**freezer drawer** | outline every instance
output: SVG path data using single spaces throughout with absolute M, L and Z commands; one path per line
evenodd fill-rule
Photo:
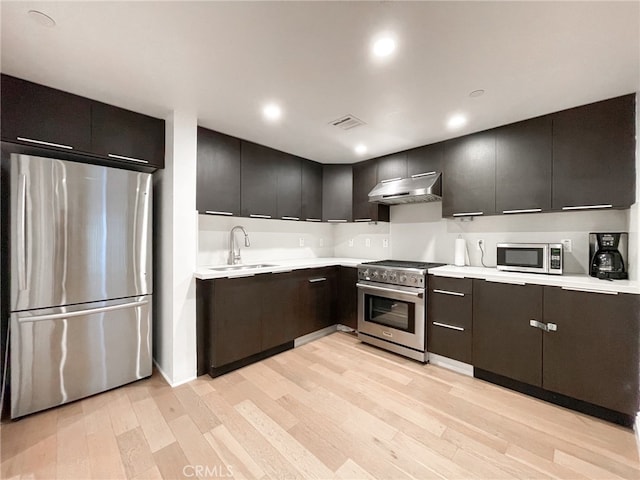
M 152 197 L 151 174 L 34 156 L 11 154 L 11 209 L 11 311 L 30 310 L 152 294 L 151 244 L 152 234 L 151 213 Z
M 102 302 L 13 313 L 11 319 L 11 417 L 14 418 L 75 400 L 131 382 L 151 375 L 151 295 Z

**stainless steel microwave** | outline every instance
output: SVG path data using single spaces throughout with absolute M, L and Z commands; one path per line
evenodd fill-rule
M 497 270 L 532 273 L 556 274 L 561 275 L 563 272 L 563 248 L 562 244 L 558 243 L 549 244 L 545 243 L 497 243 Z

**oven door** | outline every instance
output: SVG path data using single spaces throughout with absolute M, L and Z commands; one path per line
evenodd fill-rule
M 368 284 L 359 281 L 358 286 L 358 332 L 422 352 L 425 352 L 425 308 L 424 289 L 396 286 L 384 286 Z

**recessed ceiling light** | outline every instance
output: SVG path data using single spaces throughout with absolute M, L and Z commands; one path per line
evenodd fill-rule
M 270 121 L 276 121 L 280 119 L 282 115 L 282 110 L 277 104 L 271 103 L 264 106 L 263 110 L 263 114 L 266 119 Z
M 29 10 L 27 13 L 30 18 L 34 21 L 43 26 L 48 27 L 54 27 L 56 24 L 55 20 L 51 17 L 38 10 Z
M 373 43 L 372 48 L 372 53 L 377 57 L 386 57 L 390 55 L 395 51 L 396 45 L 396 40 L 389 36 L 378 37 Z
M 367 147 L 363 144 L 358 144 L 354 149 L 355 152 L 359 155 L 364 155 L 366 152 L 367 154 Z
M 469 97 L 473 97 L 473 98 L 482 96 L 485 92 L 486 91 L 482 89 L 478 89 L 471 92 L 470 91 Z
M 452 129 L 456 129 L 461 127 L 465 125 L 467 122 L 467 117 L 461 114 L 456 114 L 449 118 L 448 122 L 447 123 L 448 128 Z

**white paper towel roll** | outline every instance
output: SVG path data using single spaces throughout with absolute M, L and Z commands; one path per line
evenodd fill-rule
M 465 266 L 466 247 L 466 243 L 465 239 L 461 238 L 457 238 L 455 241 L 454 258 L 454 266 Z

